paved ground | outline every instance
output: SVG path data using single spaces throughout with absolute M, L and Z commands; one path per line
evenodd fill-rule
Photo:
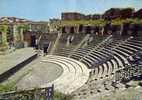
M 26 59 L 30 57 L 35 54 L 37 53 L 32 49 L 34 48 L 22 48 L 24 49 L 19 49 L 9 54 L 4 55 L 0 55 L 0 74 L 1 74 L 10 69 L 18 64 L 22 62 Z
M 38 62 L 35 63 L 30 66 L 32 68 L 28 74 L 27 74 L 21 79 L 17 82 L 17 85 L 18 89 L 28 89 L 36 87 L 36 88 L 41 86 L 42 85 L 50 82 L 54 80 L 59 77 L 62 73 L 63 71 L 62 67 L 56 64 L 47 62 L 46 63 L 44 62 L 39 62 L 39 59 Z

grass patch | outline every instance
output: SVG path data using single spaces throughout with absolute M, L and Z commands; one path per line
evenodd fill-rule
M 72 96 L 68 94 L 64 94 L 60 92 L 55 91 L 54 94 L 54 100 L 71 100 L 72 98 Z
M 5 92 L 12 91 L 16 90 L 16 86 L 15 88 L 16 84 L 15 82 L 11 82 L 4 84 L 0 84 L 0 93 Z
M 0 93 L 4 92 L 15 91 L 16 91 L 17 87 L 16 88 L 16 83 L 26 75 L 30 73 L 29 72 L 32 70 L 28 70 L 28 71 L 19 76 L 18 78 L 14 79 L 9 79 L 6 81 L 0 84 Z

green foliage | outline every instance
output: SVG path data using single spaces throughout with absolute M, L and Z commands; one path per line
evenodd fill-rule
M 2 92 L 6 92 L 15 90 L 15 82 L 9 82 L 11 83 L 4 84 L 0 84 L 0 94 Z
M 104 23 L 108 22 L 102 19 L 98 20 L 73 20 L 69 21 L 65 20 L 66 21 L 61 21 L 60 26 L 65 26 L 66 25 L 73 26 L 77 26 L 81 24 L 84 25 L 91 25 L 102 26 L 106 24 Z
M 15 30 L 13 34 L 14 34 L 15 43 L 16 42 L 23 42 L 23 35 L 24 31 L 30 30 L 29 29 L 29 25 L 25 23 L 20 24 L 22 23 L 18 24 L 15 24 L 15 25 L 14 29 L 15 27 L 14 31 Z
M 8 25 L 0 25 L 0 32 L 5 33 L 9 32 L 8 31 Z
M 61 21 L 60 26 L 67 26 L 65 25 L 70 26 L 77 26 L 82 24 L 83 25 L 88 25 L 99 26 L 103 26 L 109 21 L 102 19 L 98 19 L 100 20 L 69 20 Z M 125 19 L 118 19 L 120 18 L 112 20 L 112 25 L 120 25 L 124 23 L 138 24 L 142 24 L 142 19 L 131 19 L 133 18 Z
M 8 49 L 7 44 L 0 44 L 0 51 L 2 51 L 2 52 Z
M 72 98 L 72 96 L 70 95 L 65 94 L 55 91 L 54 94 L 54 100 L 71 100 Z
M 126 21 L 130 22 L 132 24 L 142 24 L 142 19 L 136 19 L 138 18 L 134 19 L 127 19 Z
M 6 45 L 8 44 L 6 44 L 7 42 L 7 35 L 8 29 L 8 25 L 2 24 L 4 25 L 0 25 L 0 31 L 2 34 L 2 39 L 1 43 L 0 47 L 1 47 L 3 46 L 2 45 Z
M 125 20 L 119 19 L 114 19 L 116 20 L 112 20 L 112 25 L 120 25 L 125 22 Z
M 19 26 L 18 24 L 17 30 L 20 31 L 22 29 L 25 31 L 29 29 L 29 25 L 25 24 L 20 24 Z

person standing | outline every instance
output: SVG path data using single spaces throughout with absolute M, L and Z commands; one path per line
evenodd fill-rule
M 35 42 L 35 49 L 38 49 L 38 43 L 39 45 L 38 40 L 39 39 L 36 39 Z
M 49 44 L 44 44 L 43 46 L 43 50 L 44 56 L 47 55 L 48 51 L 48 48 Z

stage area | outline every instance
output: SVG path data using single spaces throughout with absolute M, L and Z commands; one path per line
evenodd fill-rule
M 40 87 L 41 85 L 46 84 L 58 78 L 63 72 L 63 68 L 61 66 L 54 63 L 46 62 L 39 62 L 35 64 L 34 64 L 31 71 L 26 75 L 17 83 L 17 87 L 20 89 L 27 89 Z

